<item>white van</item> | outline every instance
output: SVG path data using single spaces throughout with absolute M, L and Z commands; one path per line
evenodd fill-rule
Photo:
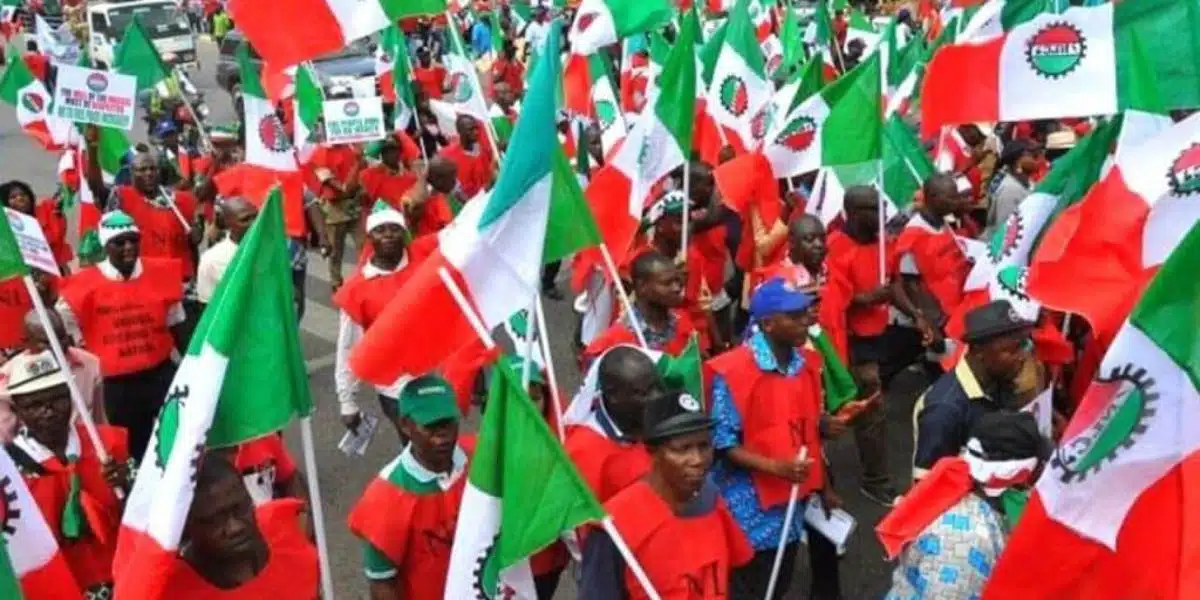
M 90 54 L 98 68 L 107 68 L 112 65 L 115 49 L 126 29 L 136 16 L 166 63 L 186 68 L 198 67 L 195 34 L 191 29 L 185 12 L 172 0 L 115 0 L 103 2 L 89 2 L 87 6 L 90 39 L 89 44 Z

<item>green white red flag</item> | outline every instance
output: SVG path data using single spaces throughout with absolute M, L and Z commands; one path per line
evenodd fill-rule
M 352 41 L 369 36 L 406 17 L 444 14 L 447 8 L 445 0 L 228 0 L 227 9 L 238 28 L 266 62 L 281 66 L 295 65 L 340 50 Z
M 53 600 L 83 597 L 51 530 L 43 516 L 23 477 L 7 452 L 0 451 L 0 513 L 3 517 L 3 529 L 0 533 L 0 596 L 8 600 Z
M 570 28 L 571 55 L 588 56 L 627 37 L 653 30 L 669 21 L 673 12 L 672 5 L 665 0 L 584 0 L 580 3 Z
M 1200 425 L 1200 328 L 1200 226 L 1193 224 L 1180 243 L 1173 249 L 1121 327 L 1037 485 L 1037 489 L 992 572 L 983 595 L 983 600 L 1085 598 L 1092 600 L 1122 600 L 1130 598 L 1185 600 L 1196 599 L 1200 578 L 1194 566 L 1200 552 L 1198 532 L 1190 525 L 1198 509 L 1195 480 L 1200 471 L 1200 439 L 1194 433 Z
M 478 336 L 461 304 L 465 303 L 488 331 L 505 323 L 516 311 L 527 307 L 539 289 L 541 266 L 599 242 L 599 236 L 591 219 L 576 177 L 557 140 L 555 92 L 562 76 L 558 53 L 548 52 L 539 57 L 526 99 L 510 143 L 522 151 L 507 153 L 496 185 L 489 195 L 469 202 L 450 225 L 438 234 L 437 249 L 417 267 L 417 271 L 355 347 L 350 360 L 353 370 L 366 381 L 392 383 L 404 374 L 428 373 Z M 552 27 L 548 43 L 557 48 L 560 32 Z M 405 341 L 414 339 L 427 340 L 419 347 Z
M 303 64 L 296 67 L 295 84 L 295 93 L 292 100 L 294 104 L 294 128 L 293 137 L 296 148 L 296 159 L 302 164 L 308 163 L 320 144 L 318 127 L 322 117 L 324 96 L 315 76 L 307 64 Z
M 823 166 L 858 164 L 878 159 L 881 155 L 880 143 L 882 112 L 880 90 L 881 75 L 879 54 L 877 52 L 849 73 L 835 81 L 797 106 L 783 119 L 775 119 L 775 127 L 768 135 L 764 151 L 777 177 L 790 177 L 813 171 Z
M 586 190 L 588 202 L 614 261 L 620 264 L 631 245 L 641 221 L 652 187 L 687 160 L 691 149 L 694 120 L 697 61 L 694 52 L 695 26 L 693 20 L 685 20 L 679 36 L 671 51 L 661 76 L 659 92 L 653 104 L 638 118 L 608 164 L 595 172 Z M 587 263 L 600 264 L 594 250 L 575 267 L 582 273 L 588 273 Z
M 1150 278 L 1200 216 L 1200 114 L 1196 114 L 1157 134 L 1147 138 L 1129 130 L 1137 124 L 1127 121 L 1122 136 L 1130 135 L 1139 142 L 1120 150 L 1112 168 L 1081 202 L 1064 212 L 1045 233 L 1032 260 L 1028 293 L 1048 308 L 1076 313 L 1086 318 L 1101 341 L 1111 339 Z
M 1156 79 L 1172 84 L 1164 92 L 1168 108 L 1200 106 L 1200 12 L 1193 3 L 1170 0 L 1141 0 L 1071 8 L 1061 14 L 1035 12 L 1041 0 L 1006 0 L 998 16 L 1003 34 L 966 33 L 966 41 L 945 47 L 935 55 L 928 68 L 922 91 L 922 131 L 932 134 L 944 125 L 978 122 L 1006 122 L 1079 116 L 1113 114 L 1126 109 L 1151 109 L 1136 104 L 1137 84 L 1131 74 L 1135 37 L 1145 44 Z
M 52 97 L 45 85 L 32 74 L 23 60 L 13 55 L 0 80 L 0 100 L 16 109 L 16 120 L 23 130 L 46 150 L 59 152 L 71 143 L 76 133 L 73 123 L 64 119 L 53 117 L 51 111 Z
M 114 563 L 115 596 L 126 598 L 160 598 L 176 556 L 195 489 L 195 469 L 206 448 L 226 448 L 279 431 L 295 417 L 311 414 L 312 405 L 295 312 L 280 193 L 274 192 L 239 245 L 238 250 L 204 312 L 171 385 L 123 513 Z M 244 335 L 253 329 L 255 336 Z
M 739 0 L 730 14 L 728 27 L 714 66 L 710 85 L 706 93 L 707 109 L 716 125 L 737 136 L 744 148 L 757 148 L 767 132 L 769 117 L 768 109 L 774 89 L 767 76 L 764 58 L 748 9 L 749 0 Z
M 457 522 L 444 599 L 451 600 L 480 597 L 496 597 L 537 598 L 527 558 L 580 525 L 606 517 L 601 505 L 584 482 L 557 437 L 523 389 L 520 376 L 501 360 L 492 370 L 491 387 Z
M 447 83 L 449 91 L 442 99 L 453 105 L 456 113 L 469 115 L 482 123 L 487 123 L 490 118 L 487 103 L 480 83 L 478 71 L 459 34 L 456 27 L 449 27 L 448 34 L 450 41 L 448 51 L 444 58 L 447 71 Z

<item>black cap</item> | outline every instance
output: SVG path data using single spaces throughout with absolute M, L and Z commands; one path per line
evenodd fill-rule
M 965 333 L 962 340 L 969 344 L 976 344 L 1009 334 L 1034 328 L 1034 323 L 1021 318 L 1011 304 L 1006 300 L 997 300 L 969 311 L 965 317 Z
M 670 390 L 657 395 L 648 402 L 644 415 L 644 437 L 647 442 L 663 442 L 674 437 L 710 429 L 713 425 L 712 419 L 706 414 L 700 401 L 686 392 Z

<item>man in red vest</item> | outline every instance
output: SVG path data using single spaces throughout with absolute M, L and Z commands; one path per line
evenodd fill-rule
M 122 210 L 133 219 L 140 231 L 142 239 L 142 255 L 147 258 L 170 258 L 179 261 L 183 269 L 182 280 L 189 281 L 195 276 L 194 246 L 201 240 L 202 228 L 193 226 L 197 202 L 191 192 L 166 190 L 161 184 L 161 174 L 158 160 L 154 153 L 147 151 L 134 156 L 131 162 L 132 185 L 117 185 L 112 190 L 108 208 Z
M 714 456 L 711 438 L 712 420 L 705 414 L 700 401 L 685 392 L 669 391 L 658 394 L 647 407 L 645 419 L 645 442 L 652 454 L 650 471 L 604 504 L 616 527 L 658 594 L 664 598 L 729 598 L 730 570 L 751 561 L 755 553 L 707 475 Z M 635 578 L 607 532 L 597 531 L 588 536 L 583 557 L 579 600 L 642 599 L 650 597 Z
M 421 258 L 410 253 L 406 242 L 408 234 L 406 221 L 401 213 L 382 201 L 378 201 L 367 219 L 368 234 L 373 252 L 370 258 L 336 293 L 332 301 L 340 308 L 339 327 L 335 364 L 335 385 L 343 425 L 355 432 L 361 422 L 361 411 L 356 400 L 360 381 L 350 368 L 349 357 L 354 346 L 414 272 Z M 389 418 L 393 418 L 399 390 L 397 383 L 390 386 L 377 388 L 382 410 Z
M 438 375 L 425 375 L 409 381 L 392 412 L 393 423 L 410 441 L 398 458 L 389 463 L 368 486 L 349 516 L 349 528 L 364 541 L 364 573 L 371 584 L 371 598 L 435 599 L 443 597 L 459 510 L 465 487 L 468 463 L 474 445 L 472 439 L 459 439 L 459 422 L 461 418 L 455 395 L 449 383 Z
M 679 268 L 673 260 L 654 250 L 647 250 L 634 258 L 631 269 L 635 298 L 633 314 L 626 314 L 585 348 L 582 359 L 586 365 L 610 348 L 620 344 L 638 342 L 634 327 L 640 328 L 650 349 L 677 355 L 685 350 L 695 329 L 690 319 L 682 308 L 684 301 L 684 278 Z
M 228 457 L 221 453 L 207 453 L 195 474 L 195 494 L 183 531 L 180 554 L 167 573 L 162 597 L 183 600 L 256 600 L 264 598 L 316 598 L 319 593 L 318 553 L 301 528 L 300 514 L 304 503 L 295 499 L 274 500 L 256 507 L 238 472 Z
M 20 354 L 4 366 L 14 411 L 22 426 L 13 440 L 5 448 L 21 472 L 50 528 L 79 587 L 90 597 L 107 597 L 112 591 L 112 563 L 123 504 L 113 490 L 128 491 L 130 465 L 125 430 L 97 424 L 101 440 L 113 460 L 101 464 L 82 424 L 72 422 L 73 408 L 67 384 L 67 371 L 61 368 L 49 351 L 38 354 Z
M 843 228 L 829 234 L 829 259 L 827 263 L 830 282 L 822 299 L 823 311 L 827 309 L 845 325 L 848 362 L 861 398 L 877 397 L 883 393 L 884 387 L 880 369 L 881 363 L 897 364 L 893 350 L 897 348 L 896 336 L 887 336 L 892 300 L 892 281 L 896 272 L 894 244 L 885 240 L 885 268 L 881 278 L 879 236 L 879 196 L 874 187 L 854 186 L 846 191 L 844 203 L 846 218 Z M 890 507 L 896 495 L 887 468 L 887 444 L 886 421 L 882 404 L 876 403 L 854 421 L 855 440 L 863 470 L 862 493 L 874 501 Z
M 463 197 L 470 199 L 491 185 L 494 174 L 493 158 L 487 146 L 488 142 L 481 140 L 479 123 L 469 115 L 459 115 L 456 120 L 457 140 L 442 150 L 441 154 L 456 164 L 459 187 Z
M 963 202 L 963 196 L 954 177 L 940 172 L 930 177 L 923 186 L 923 204 L 909 220 L 896 242 L 896 250 L 899 256 L 899 271 L 901 276 L 892 287 L 898 309 L 912 311 L 908 316 L 913 319 L 927 346 L 939 353 L 946 350 L 944 328 L 949 316 L 954 314 L 962 297 L 963 287 L 971 265 L 946 221 L 946 217 L 955 213 Z
M 814 298 L 784 277 L 773 277 L 758 287 L 751 299 L 750 310 L 753 326 L 745 343 L 705 363 L 711 385 L 712 411 L 715 422 L 714 445 L 719 455 L 712 475 L 732 513 L 756 552 L 749 564 L 733 572 L 732 597 L 763 598 L 781 537 L 792 485 L 799 486 L 799 498 L 808 503 L 809 496 L 820 495 L 827 506 L 835 503 L 825 476 L 821 440 L 822 401 L 821 358 L 818 352 L 805 347 L 809 328 L 815 321 Z M 840 598 L 836 549 L 825 537 L 806 525 L 813 584 L 811 597 L 821 600 Z M 776 590 L 778 599 L 787 596 L 800 537 L 802 519 L 794 519 L 787 534 L 783 566 Z
M 100 221 L 98 237 L 107 255 L 106 260 L 81 270 L 65 279 L 57 308 L 69 330 L 99 357 L 104 380 L 105 406 L 109 422 L 128 430 L 131 456 L 143 456 L 154 424 L 175 371 L 171 350 L 183 346 L 181 325 L 185 321 L 178 262 L 172 259 L 140 257 L 140 230 L 129 215 L 119 210 L 106 214 Z
M 619 346 L 607 352 L 589 374 L 588 380 L 594 381 L 595 394 L 590 397 L 586 395 L 575 401 L 590 403 L 581 422 L 568 428 L 565 444 L 566 451 L 578 468 L 582 477 L 599 500 L 604 502 L 645 474 L 651 461 L 641 440 L 645 407 L 650 398 L 662 390 L 662 382 L 654 364 L 643 351 L 633 346 Z

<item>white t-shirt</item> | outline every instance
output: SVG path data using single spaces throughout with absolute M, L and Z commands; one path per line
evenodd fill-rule
M 202 303 L 209 303 L 223 275 L 236 253 L 238 245 L 226 237 L 211 247 L 201 255 L 197 269 L 196 286 L 197 299 Z

